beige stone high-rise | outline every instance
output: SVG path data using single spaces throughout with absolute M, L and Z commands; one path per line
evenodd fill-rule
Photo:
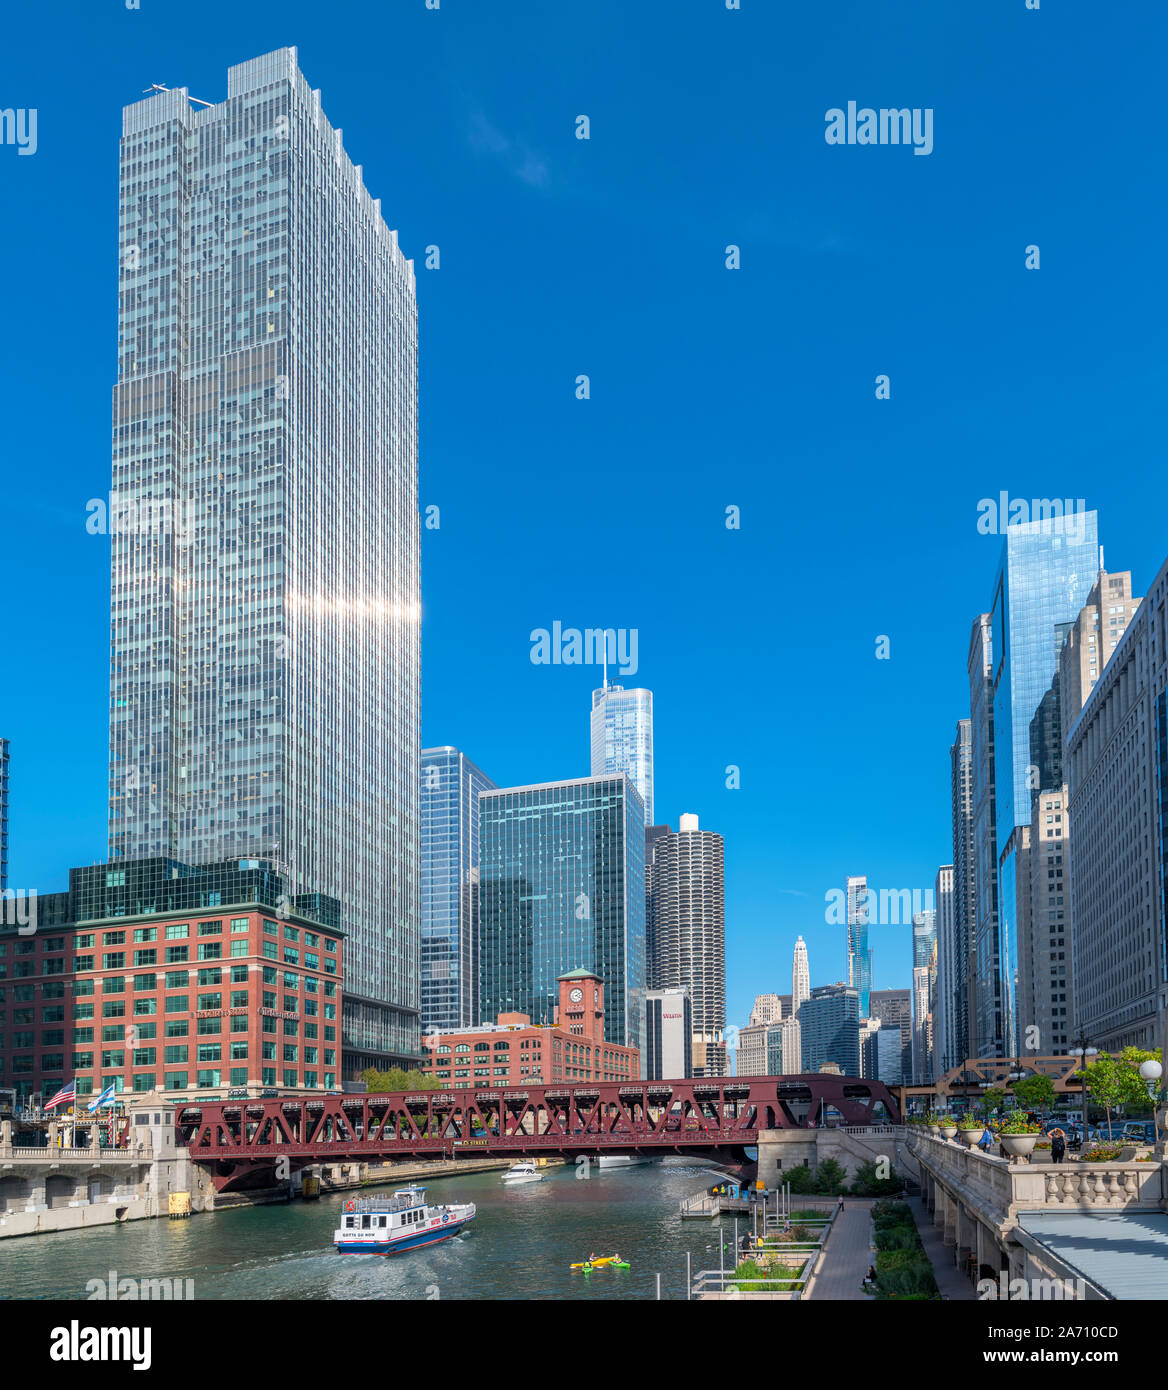
M 1142 602 L 1130 599 L 1130 581 L 1112 588 L 1106 581 L 1127 577 L 1100 575 L 1099 592 L 1076 626 L 1080 636 L 1063 661 L 1067 689 L 1073 689 L 1076 658 L 1080 681 L 1085 667 L 1087 685 L 1081 710 L 1065 717 L 1065 760 L 1070 822 L 1069 856 L 1074 1020 L 1094 1047 L 1112 1052 L 1129 1044 L 1148 1048 L 1162 1045 L 1168 997 L 1168 944 L 1165 940 L 1165 891 L 1168 884 L 1168 562 L 1164 564 Z M 1094 635 L 1095 677 L 1090 660 Z

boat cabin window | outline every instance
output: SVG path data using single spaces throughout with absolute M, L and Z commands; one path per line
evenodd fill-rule
M 361 1229 L 370 1229 L 371 1220 L 370 1216 L 366 1214 L 361 1217 Z

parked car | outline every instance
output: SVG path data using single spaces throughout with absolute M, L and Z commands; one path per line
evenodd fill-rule
M 1154 1122 L 1130 1121 L 1123 1125 L 1121 1137 L 1124 1142 L 1147 1143 L 1154 1143 L 1156 1138 Z

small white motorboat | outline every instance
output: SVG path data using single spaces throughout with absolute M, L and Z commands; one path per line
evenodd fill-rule
M 544 1175 L 536 1163 L 530 1160 L 518 1162 L 503 1174 L 502 1180 L 505 1184 L 535 1182 L 542 1181 Z

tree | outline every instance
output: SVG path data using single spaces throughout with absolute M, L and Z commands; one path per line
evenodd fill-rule
M 853 1195 L 883 1197 L 894 1195 L 902 1191 L 903 1183 L 901 1178 L 891 1175 L 887 1177 L 880 1176 L 880 1170 L 875 1160 L 870 1160 L 861 1164 L 857 1170 L 851 1191 Z
M 384 1072 L 370 1066 L 362 1074 L 362 1078 L 370 1094 L 379 1094 L 409 1091 L 441 1090 L 441 1084 L 437 1078 L 415 1069 L 408 1071 L 401 1068 L 392 1068 Z
M 1148 1098 L 1146 1088 L 1138 1070 L 1140 1063 L 1151 1058 L 1159 1059 L 1159 1052 L 1149 1052 L 1129 1046 L 1118 1058 L 1104 1053 L 1085 1068 L 1086 1081 L 1091 1097 L 1106 1110 L 1108 1137 L 1112 1139 L 1112 1112 L 1117 1106 L 1146 1104 Z
M 980 1107 L 984 1116 L 987 1118 L 1003 1104 L 1008 1093 L 1000 1087 L 992 1087 L 987 1090 L 982 1098 Z
M 815 1190 L 825 1194 L 836 1195 L 847 1192 L 847 1172 L 837 1160 L 829 1158 L 819 1163 L 815 1175 Z
M 1050 1077 L 1042 1073 L 1036 1073 L 1015 1083 L 1012 1089 L 1015 1096 L 1024 1108 L 1044 1113 L 1054 1105 L 1055 1099 L 1054 1083 Z

